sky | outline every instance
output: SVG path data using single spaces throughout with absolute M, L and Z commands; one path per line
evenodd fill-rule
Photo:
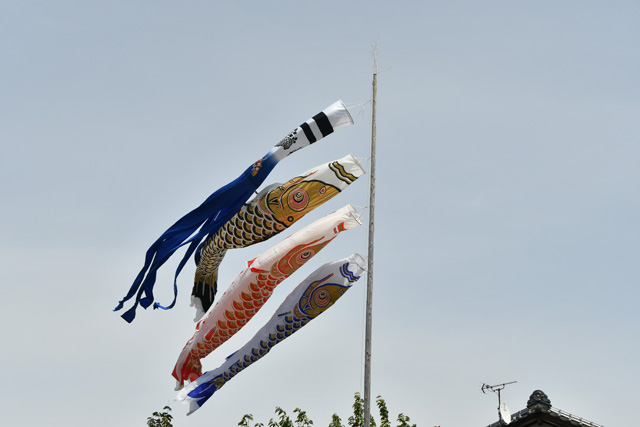
M 0 198 L 0 269 L 3 273 L 0 362 L 4 368 L 0 405 L 4 424 L 18 427 L 52 423 L 68 426 L 142 426 L 153 412 L 171 405 L 175 426 L 234 426 L 246 412 L 265 424 L 278 405 L 290 413 L 299 406 L 319 425 L 328 425 L 334 412 L 346 422 L 355 393 L 363 389 L 364 278 L 325 314 L 232 380 L 196 413 L 186 417 L 186 406 L 174 401 L 172 370 L 179 351 L 194 331 L 189 296 L 195 266 L 190 262 L 180 277 L 178 301 L 173 311 L 140 311 L 131 325 L 112 312 L 142 266 L 145 250 L 171 224 L 262 156 L 296 126 L 340 98 L 349 107 L 356 123 L 281 161 L 265 183 L 282 182 L 314 166 L 353 153 L 370 170 L 372 44 L 378 45 L 378 82 L 372 380 L 372 396 L 383 395 L 394 419 L 401 411 L 419 426 L 485 426 L 497 420 L 497 396 L 480 392 L 481 385 L 517 381 L 501 393 L 512 412 L 522 409 L 533 390 L 543 389 L 555 407 L 606 426 L 632 424 L 639 381 L 640 173 L 640 1 L 549 1 L 298 2 L 28 1 L 0 3 Z M 367 254 L 367 225 L 348 231 L 276 289 L 272 298 L 248 326 L 202 362 L 209 371 L 249 340 L 295 286 L 318 266 L 356 252 Z M 367 176 L 272 240 L 228 253 L 220 269 L 219 288 L 224 290 L 249 261 L 291 233 L 351 202 L 368 222 L 369 180 Z M 155 296 L 166 304 L 171 298 L 175 259 L 160 271 Z

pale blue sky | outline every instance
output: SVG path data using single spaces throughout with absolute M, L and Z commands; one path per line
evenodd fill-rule
M 142 426 L 150 414 L 168 404 L 174 408 L 175 426 L 233 426 L 248 412 L 266 423 L 276 406 L 305 409 L 318 425 L 328 425 L 332 412 L 348 418 L 353 393 L 361 389 L 364 279 L 330 310 L 221 389 L 201 410 L 186 418 L 186 409 L 174 401 L 172 370 L 177 355 L 193 330 L 193 309 L 188 307 L 193 270 L 191 263 L 181 277 L 177 308 L 167 312 L 141 312 L 131 326 L 111 311 L 138 272 L 148 245 L 177 219 L 254 162 L 298 124 L 340 98 L 351 107 L 370 100 L 372 42 L 378 42 L 381 73 L 379 81 L 373 380 L 373 394 L 386 397 L 391 413 L 405 412 L 420 426 L 484 426 L 496 420 L 496 398 L 480 393 L 481 384 L 518 380 L 502 393 L 513 412 L 523 408 L 533 389 L 543 389 L 558 408 L 608 426 L 631 424 L 640 380 L 639 284 L 640 150 L 640 1 L 492 1 L 432 2 L 280 2 L 220 5 L 209 1 L 59 2 L 3 2 L 0 6 L 0 165 L 1 187 L 0 266 L 4 274 L 2 314 L 3 424 L 19 427 L 54 421 L 67 426 Z M 318 164 L 352 153 L 361 158 L 369 157 L 370 107 L 353 107 L 355 124 L 281 162 L 264 184 L 283 181 Z M 365 226 L 345 233 L 281 286 L 253 323 L 203 362 L 209 370 L 249 339 L 299 281 L 324 262 L 367 251 Z M 291 232 L 347 203 L 367 207 L 368 181 L 365 176 L 339 196 L 292 227 Z M 235 278 L 245 263 L 288 234 L 271 241 L 229 253 L 219 272 L 221 290 Z M 172 268 L 165 268 L 156 288 L 160 302 L 170 300 Z

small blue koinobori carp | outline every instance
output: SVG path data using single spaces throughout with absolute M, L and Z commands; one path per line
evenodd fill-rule
M 161 235 L 146 252 L 144 265 L 134 281 L 128 293 L 119 303 L 114 311 L 122 309 L 125 302 L 135 296 L 135 304 L 121 316 L 128 322 L 133 321 L 138 303 L 147 309 L 154 301 L 153 288 L 155 283 L 157 271 L 173 254 L 177 249 L 188 244 L 188 248 L 177 268 L 174 278 L 174 299 L 166 308 L 158 303 L 153 304 L 154 308 L 170 309 L 175 305 L 177 294 L 177 277 L 188 260 L 200 245 L 202 241 L 215 233 L 241 209 L 244 204 L 258 188 L 278 162 L 294 152 L 315 142 L 345 126 L 353 124 L 353 120 L 346 107 L 341 101 L 337 101 L 296 128 L 274 147 L 262 158 L 254 163 L 235 180 L 211 194 L 202 204 L 181 218 Z
M 218 390 L 236 375 L 269 352 L 271 348 L 297 331 L 331 307 L 360 277 L 364 270 L 365 260 L 361 255 L 354 253 L 349 257 L 323 265 L 310 275 L 292 291 L 265 326 L 245 345 L 226 359 L 225 363 L 215 370 L 206 372 L 194 381 L 186 385 L 177 395 L 177 400 L 190 404 L 188 415 L 197 410 Z

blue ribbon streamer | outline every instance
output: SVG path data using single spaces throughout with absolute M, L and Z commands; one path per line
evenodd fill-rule
M 272 150 L 260 161 L 246 169 L 238 178 L 214 192 L 199 206 L 181 218 L 163 233 L 151 246 L 146 253 L 143 267 L 135 279 L 129 291 L 113 311 L 121 310 L 126 302 L 135 296 L 135 304 L 120 317 L 130 323 L 135 319 L 135 314 L 138 304 L 147 309 L 154 301 L 153 290 L 158 269 L 181 247 L 190 244 L 177 269 L 174 278 L 174 299 L 168 306 L 163 306 L 158 303 L 153 304 L 154 308 L 170 309 L 174 306 L 177 298 L 177 279 L 185 264 L 197 249 L 203 240 L 214 234 L 237 213 L 262 183 L 273 169 L 278 161 Z M 257 173 L 255 167 L 261 162 Z

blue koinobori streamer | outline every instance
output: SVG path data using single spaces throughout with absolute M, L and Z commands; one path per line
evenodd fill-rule
M 290 293 L 271 318 L 256 334 L 249 342 L 228 357 L 219 368 L 206 372 L 180 390 L 176 400 L 190 404 L 189 415 L 198 409 L 217 391 L 236 375 L 267 354 L 274 346 L 302 328 L 308 323 L 330 308 L 360 277 L 364 271 L 365 261 L 359 254 L 355 253 L 347 258 L 325 264 L 312 273 Z
M 201 241 L 214 233 L 237 213 L 262 183 L 278 162 L 290 154 L 319 140 L 340 128 L 352 124 L 353 120 L 342 101 L 338 101 L 302 124 L 290 133 L 263 157 L 248 168 L 235 180 L 214 192 L 199 206 L 181 218 L 161 235 L 151 246 L 146 253 L 144 266 L 135 279 L 129 291 L 113 311 L 123 309 L 124 303 L 135 296 L 135 304 L 121 316 L 128 322 L 133 321 L 138 303 L 146 310 L 154 301 L 153 292 L 157 271 L 179 248 L 188 244 L 188 249 L 179 264 L 174 277 L 174 298 L 170 305 L 165 306 L 155 303 L 154 308 L 170 309 L 175 305 L 177 294 L 177 277 L 188 260 L 199 246 Z

